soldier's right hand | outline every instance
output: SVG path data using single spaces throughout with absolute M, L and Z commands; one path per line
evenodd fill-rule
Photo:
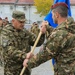
M 26 59 L 29 59 L 33 57 L 35 55 L 31 52 L 29 52 L 28 54 L 27 52 Z
M 29 60 L 30 59 L 25 59 L 23 63 L 23 66 L 27 67 L 28 65 L 27 64 Z

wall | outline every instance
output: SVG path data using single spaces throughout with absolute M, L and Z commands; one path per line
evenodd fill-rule
M 72 17 L 74 18 L 75 21 L 75 6 L 71 6 Z
M 35 14 L 36 10 L 37 11 L 35 7 L 36 6 L 28 6 L 30 5 L 24 6 L 16 6 L 16 7 L 13 5 L 0 5 L 0 17 L 4 18 L 7 17 L 8 17 L 11 22 L 12 16 L 12 12 L 15 10 L 20 10 L 24 12 L 25 12 L 26 17 L 27 21 L 27 24 L 32 24 L 34 22 L 39 22 L 43 20 L 44 18 L 44 16 L 42 17 L 41 18 L 39 14 Z M 74 10 L 75 12 L 75 6 L 71 6 L 72 15 L 75 21 L 75 15 Z
M 30 24 L 34 22 L 37 22 L 38 20 L 38 22 L 43 20 L 44 16 L 42 17 L 41 18 L 39 14 L 35 14 L 36 10 L 35 6 L 28 6 L 30 5 L 24 6 L 16 6 L 16 9 L 14 5 L 0 5 L 0 17 L 4 18 L 7 17 L 8 17 L 11 22 L 12 16 L 12 12 L 15 10 L 20 10 L 24 12 L 25 12 L 26 17 L 28 25 L 29 24 Z

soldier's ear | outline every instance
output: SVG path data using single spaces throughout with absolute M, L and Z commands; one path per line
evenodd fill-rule
M 59 13 L 57 11 L 55 14 L 56 18 L 60 17 L 59 16 Z

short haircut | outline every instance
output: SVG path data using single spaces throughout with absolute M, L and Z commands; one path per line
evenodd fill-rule
M 67 17 L 68 15 L 68 8 L 64 6 L 60 6 L 62 5 L 58 6 L 55 8 L 51 10 L 54 12 L 58 12 L 59 13 L 61 17 Z

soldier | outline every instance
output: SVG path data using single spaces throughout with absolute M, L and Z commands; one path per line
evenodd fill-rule
M 54 75 L 75 75 L 75 23 L 73 18 L 71 17 L 68 18 L 67 16 L 68 14 L 68 6 L 64 3 L 61 2 L 59 3 L 54 4 L 51 8 L 52 10 L 52 17 L 55 23 L 59 25 L 58 26 L 54 31 L 53 30 L 50 36 L 50 38 L 48 38 L 48 40 L 45 45 L 42 51 L 40 52 L 35 56 L 29 60 L 30 56 L 31 55 L 33 54 L 29 52 L 26 57 L 26 58 L 23 63 L 23 65 L 27 67 L 27 66 L 31 68 L 38 66 L 43 63 L 52 58 L 54 58 L 56 62 L 54 65 Z M 44 21 L 43 24 L 43 25 L 47 25 Z M 28 66 L 27 64 L 28 62 Z
M 25 15 L 24 12 L 18 11 L 14 11 L 12 15 L 13 19 L 12 20 L 12 24 L 10 25 L 6 25 L 3 29 L 1 33 L 1 37 L 2 41 L 1 43 L 3 50 L 4 65 L 4 75 L 19 75 L 23 67 L 22 65 L 24 58 L 25 60 L 26 53 L 30 51 L 31 49 L 30 45 L 31 46 L 33 46 L 35 41 L 37 37 L 36 35 L 30 32 L 24 28 L 25 19 Z M 38 44 L 36 45 L 39 46 L 44 42 L 45 34 L 46 29 L 45 26 L 42 26 L 40 30 L 42 32 L 41 39 L 40 39 Z M 26 68 L 26 70 L 24 74 L 25 75 L 29 75 L 31 74 L 31 70 L 28 68 Z
M 7 22 L 4 18 L 3 21 L 2 25 L 3 27 L 7 25 L 8 24 L 8 20 Z
M 3 27 L 2 24 L 3 22 L 1 16 L 0 19 L 0 33 Z
M 0 17 L 0 36 L 1 36 L 1 31 L 2 31 L 3 27 L 2 23 L 3 23 L 2 18 Z M 0 66 L 2 66 L 2 50 L 0 45 Z M 0 41 L 1 42 L 1 40 Z M 1 39 L 1 38 L 0 38 Z
M 8 17 L 5 17 L 5 19 L 9 25 Z
M 34 22 L 31 27 L 30 30 L 30 32 L 37 34 L 37 32 L 39 32 L 39 25 L 35 22 Z M 37 36 L 38 36 L 39 35 L 37 35 Z

